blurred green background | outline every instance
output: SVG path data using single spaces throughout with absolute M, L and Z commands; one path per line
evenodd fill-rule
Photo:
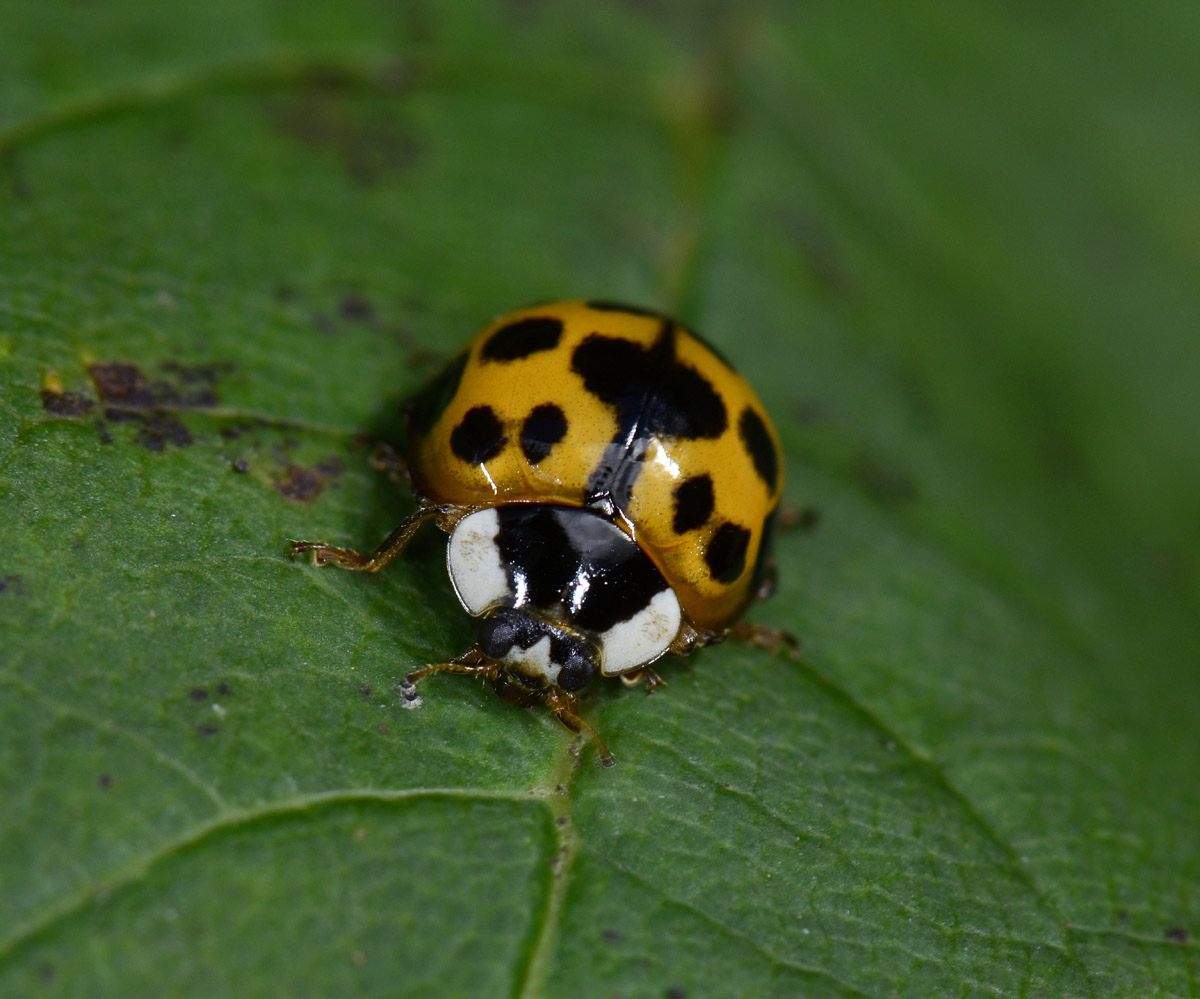
M 1198 996 L 1200 753 L 1196 651 L 1200 628 L 1200 8 L 1193 3 L 1087 4 L 509 2 L 9 3 L 0 8 L 0 996 Z M 669 687 L 651 698 L 609 682 L 586 706 L 619 762 L 608 772 L 545 713 L 519 710 L 454 676 L 430 679 L 420 711 L 400 711 L 392 688 L 405 670 L 465 648 L 472 631 L 446 581 L 437 531 L 379 577 L 361 578 L 286 560 L 292 536 L 369 547 L 412 509 L 410 498 L 369 465 L 360 432 L 394 433 L 400 401 L 491 316 L 529 301 L 576 296 L 624 300 L 673 311 L 729 354 L 758 389 L 785 443 L 789 501 L 818 511 L 817 526 L 780 537 L 781 589 L 752 616 L 802 637 L 800 663 L 725 644 L 662 668 Z

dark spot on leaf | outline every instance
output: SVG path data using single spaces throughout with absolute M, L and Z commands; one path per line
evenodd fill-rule
M 98 438 L 101 444 L 111 444 L 114 439 L 112 435 L 109 431 L 107 423 L 103 420 L 98 420 L 93 421 L 93 425 L 97 432 Z
M 291 463 L 287 464 L 282 475 L 275 478 L 274 487 L 279 494 L 292 501 L 306 503 L 314 499 L 329 480 L 341 474 L 343 467 L 341 461 L 334 456 L 320 462 L 313 468 L 306 468 Z
M 98 776 L 98 785 L 103 789 L 109 789 L 113 784 L 113 777 L 109 774 L 105 773 Z
M 13 574 L 0 577 L 0 596 L 23 597 L 26 592 L 22 577 L 18 574 Z
M 198 687 L 190 689 L 189 693 L 190 700 L 198 702 L 206 700 L 208 696 L 208 691 L 203 688 Z
M 625 939 L 623 934 L 619 931 L 615 929 L 603 929 L 601 935 L 605 941 L 612 943 L 617 943 L 622 941 Z
M 178 447 L 187 447 L 193 443 L 192 435 L 185 425 L 173 416 L 159 411 L 149 414 L 138 414 L 140 425 L 133 440 L 155 453 L 162 453 L 168 444 Z
M 232 469 L 236 472 L 242 474 L 249 472 L 250 468 L 249 462 L 245 459 L 239 458 L 232 461 L 231 464 Z
M 362 295 L 351 293 L 344 296 L 339 304 L 339 311 L 342 318 L 351 322 L 360 322 L 367 323 L 372 321 L 375 317 L 375 310 L 369 301 Z
M 209 724 L 196 726 L 195 732 L 198 736 L 205 737 L 210 737 L 220 732 L 217 726 Z
M 43 408 L 52 415 L 60 417 L 75 418 L 85 416 L 94 409 L 95 403 L 90 399 L 82 395 L 71 392 L 58 392 L 48 389 L 44 389 L 41 394 Z
M 1165 938 L 1170 942 L 1182 944 L 1187 943 L 1189 939 L 1189 934 L 1186 928 L 1180 927 L 1170 927 L 1165 932 Z
M 385 736 L 391 734 L 391 729 L 389 725 L 385 723 L 380 723 L 376 728 L 378 733 Z
M 817 423 L 825 417 L 825 408 L 821 403 L 814 400 L 802 400 L 794 403 L 790 408 L 790 412 L 793 419 L 802 424 L 810 424 Z
M 331 150 L 339 156 L 348 174 L 357 182 L 370 185 L 407 170 L 417 161 L 422 149 L 395 104 L 366 104 L 353 95 L 343 97 L 330 87 L 312 88 L 301 98 L 277 110 L 271 117 L 275 127 L 311 149 L 318 151 Z M 395 91 L 406 85 L 409 77 L 406 71 L 399 73 L 389 89 Z
M 53 982 L 56 976 L 56 969 L 55 965 L 47 961 L 42 961 L 37 966 L 37 973 L 39 977 L 44 983 L 49 984 Z
M 223 681 L 218 683 L 217 692 L 219 696 L 228 697 L 231 693 L 231 689 L 226 682 Z
M 106 404 L 106 415 L 113 419 L 112 412 L 119 410 L 135 410 L 191 408 L 196 409 L 213 407 L 219 402 L 215 387 L 221 374 L 233 370 L 229 364 L 184 365 L 174 362 L 165 362 L 159 367 L 169 378 L 149 380 L 138 366 L 130 362 L 116 361 L 93 364 L 88 369 L 99 396 Z
M 88 369 L 98 392 L 104 401 L 124 407 L 150 408 L 158 404 L 147 382 L 139 368 L 134 364 L 122 362 L 94 363 Z
M 676 986 L 671 986 L 665 992 L 666 999 L 686 999 L 687 993 L 682 987 Z
M 568 816 L 558 816 L 555 823 L 561 827 L 565 827 L 569 822 Z
M 789 209 L 783 209 L 772 213 L 776 229 L 799 256 L 803 268 L 814 286 L 832 294 L 844 293 L 847 289 L 848 284 L 844 267 L 841 262 L 831 230 L 823 221 L 810 213 Z
M 854 474 L 865 489 L 878 500 L 900 504 L 909 503 L 916 499 L 917 493 L 915 485 L 906 472 L 898 467 L 885 462 L 877 454 L 863 453 L 859 457 L 854 469 Z
M 1123 909 L 1117 911 L 1117 918 L 1122 921 L 1128 920 L 1129 916 L 1128 912 Z
M 821 514 L 819 510 L 813 507 L 801 507 L 790 504 L 783 504 L 777 510 L 779 528 L 787 530 L 802 530 L 807 531 L 815 529 L 821 521 Z

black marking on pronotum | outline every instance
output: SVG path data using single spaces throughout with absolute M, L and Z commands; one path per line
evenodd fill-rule
M 620 509 L 627 505 L 645 453 L 647 442 L 657 436 L 673 439 L 717 439 L 728 427 L 728 417 L 723 401 L 707 379 L 675 356 L 676 326 L 665 318 L 659 335 L 648 347 L 624 338 L 591 333 L 576 348 L 572 356 L 571 369 L 583 379 L 585 389 L 615 410 L 618 427 L 604 457 L 588 482 L 589 503 L 609 497 Z
M 740 577 L 745 567 L 746 556 L 750 537 L 750 530 L 726 520 L 713 534 L 706 548 L 704 558 L 712 577 L 721 583 L 732 583 Z
M 409 429 L 421 436 L 427 436 L 443 414 L 458 391 L 470 354 L 464 351 L 445 366 L 423 390 L 408 403 L 406 410 Z
M 570 607 L 572 621 L 581 628 L 600 633 L 635 615 L 668 585 L 641 548 L 611 522 L 590 511 L 543 505 L 520 504 L 496 509 L 500 524 L 496 541 L 513 593 L 526 594 L 523 604 L 551 613 Z
M 739 420 L 739 434 L 757 473 L 773 494 L 777 486 L 779 470 L 776 452 L 765 423 L 756 411 L 747 406 L 743 411 Z
M 708 474 L 702 474 L 685 480 L 676 487 L 673 494 L 674 504 L 673 529 L 676 534 L 682 534 L 700 527 L 707 522 L 713 511 L 715 501 L 712 480 Z
M 487 406 L 478 406 L 469 410 L 451 434 L 450 439 L 451 448 L 456 455 L 465 462 L 475 465 L 482 464 L 499 454 L 507 442 L 503 427 L 491 408 Z
M 563 331 L 563 323 L 557 318 L 533 316 L 521 319 L 505 325 L 491 335 L 482 345 L 480 356 L 483 361 L 511 361 L 521 359 L 536 353 L 553 349 L 557 346 Z
M 555 404 L 547 403 L 535 407 L 528 415 L 523 423 L 520 436 L 521 448 L 527 460 L 532 464 L 536 464 L 549 455 L 554 446 L 560 442 L 567 432 L 567 422 L 563 411 Z

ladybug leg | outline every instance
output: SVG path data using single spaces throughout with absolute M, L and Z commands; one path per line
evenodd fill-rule
M 729 629 L 729 636 L 755 647 L 764 649 L 774 655 L 785 650 L 789 659 L 798 659 L 800 655 L 800 641 L 789 633 L 780 629 L 739 620 Z
M 570 731 L 577 733 L 586 728 L 596 743 L 601 765 L 606 768 L 613 766 L 615 761 L 596 729 L 578 714 L 578 701 L 574 694 L 563 691 L 556 687 L 547 688 L 545 696 L 546 705 Z
M 315 565 L 335 564 L 344 568 L 357 571 L 377 572 L 399 556 L 425 521 L 447 512 L 450 507 L 432 506 L 421 508 L 401 523 L 370 554 L 365 556 L 353 550 L 330 545 L 322 541 L 291 541 L 290 557 L 294 559 L 299 553 L 312 552 Z
M 415 707 L 421 702 L 416 690 L 416 682 L 426 676 L 436 672 L 444 672 L 476 676 L 493 679 L 499 674 L 500 668 L 499 664 L 484 654 L 477 644 L 455 659 L 446 662 L 430 664 L 406 673 L 398 687 L 403 707 Z
M 621 675 L 622 682 L 630 687 L 645 681 L 648 695 L 660 687 L 664 687 L 668 684 L 648 666 L 643 666 L 633 671 Z
M 374 444 L 374 448 L 369 460 L 372 467 L 378 470 L 386 472 L 394 481 L 411 484 L 411 475 L 406 461 L 392 446 L 385 441 L 379 440 L 364 441 Z

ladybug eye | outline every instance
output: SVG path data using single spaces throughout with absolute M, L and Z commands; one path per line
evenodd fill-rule
M 532 636 L 528 634 L 530 622 L 525 616 L 507 608 L 501 608 L 496 610 L 483 621 L 478 632 L 478 643 L 484 654 L 495 660 L 502 660 L 511 650 L 514 645 L 528 645 Z
M 597 665 L 594 656 L 580 643 L 572 642 L 567 649 L 555 650 L 554 659 L 562 664 L 556 680 L 558 686 L 565 691 L 572 692 L 583 689 L 594 674 Z

